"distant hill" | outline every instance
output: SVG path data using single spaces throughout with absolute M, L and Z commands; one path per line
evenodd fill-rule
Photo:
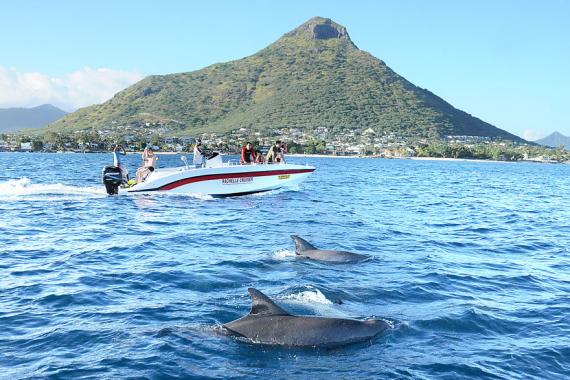
M 49 130 L 60 131 L 93 128 L 150 122 L 162 123 L 174 134 L 196 134 L 206 132 L 225 132 L 243 127 L 255 129 L 293 127 L 309 128 L 327 127 L 334 131 L 340 129 L 371 128 L 378 132 L 389 133 L 399 136 L 438 137 L 449 135 L 464 135 L 498 137 L 518 141 L 522 139 L 455 108 L 431 92 L 414 85 L 388 67 L 384 62 L 357 48 L 350 38 L 346 28 L 328 19 L 315 17 L 284 35 L 277 41 L 253 55 L 226 63 L 215 64 L 194 72 L 150 76 L 120 92 L 107 102 L 81 109 L 53 123 Z
M 43 105 L 31 108 L 0 108 L 0 132 L 13 132 L 22 129 L 42 128 L 62 117 L 68 113 L 50 104 Z
M 535 141 L 536 143 L 547 146 L 552 147 L 559 147 L 560 145 L 564 145 L 566 149 L 570 149 L 570 137 L 563 135 L 559 132 L 555 132 L 544 138 Z

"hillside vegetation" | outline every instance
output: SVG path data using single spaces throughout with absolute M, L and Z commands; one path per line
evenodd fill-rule
M 206 132 L 225 132 L 243 127 L 254 129 L 293 127 L 309 129 L 324 127 L 335 129 L 371 128 L 381 133 L 419 137 L 435 138 L 447 135 L 464 135 L 498 137 L 515 140 L 519 138 L 455 108 L 429 91 L 419 88 L 394 72 L 382 61 L 357 48 L 350 38 L 345 28 L 328 19 L 316 17 L 306 22 L 256 54 L 235 61 L 217 64 L 192 72 L 148 77 L 120 92 L 107 102 L 78 110 L 52 124 L 49 130 L 64 131 L 83 129 L 101 129 L 111 125 L 135 124 L 149 122 L 163 124 L 173 135 L 196 134 Z

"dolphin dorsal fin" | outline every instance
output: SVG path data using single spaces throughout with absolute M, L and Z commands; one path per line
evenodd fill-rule
M 314 250 L 318 249 L 316 247 L 305 240 L 296 235 L 291 235 L 291 238 L 294 240 L 295 244 L 295 249 L 296 253 L 299 253 L 306 250 Z
M 256 315 L 290 315 L 287 312 L 277 305 L 270 299 L 264 294 L 256 289 L 252 288 L 248 288 L 248 292 L 249 292 L 252 299 L 252 305 L 251 310 L 249 314 Z

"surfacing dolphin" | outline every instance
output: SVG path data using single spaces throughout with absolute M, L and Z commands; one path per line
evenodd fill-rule
M 342 263 L 362 261 L 368 259 L 369 257 L 365 255 L 345 251 L 329 250 L 322 250 L 317 248 L 305 240 L 296 235 L 291 235 L 291 237 L 295 243 L 295 253 L 300 256 L 315 260 L 330 262 Z
M 223 327 L 235 335 L 247 338 L 256 343 L 272 345 L 280 345 L 294 347 L 331 347 L 369 340 L 389 328 L 388 323 L 380 320 L 368 320 L 362 321 L 350 319 L 332 318 L 309 316 L 298 316 L 292 315 L 277 305 L 263 293 L 253 288 L 248 289 L 252 299 L 252 305 L 250 313 L 241 318 L 223 325 Z

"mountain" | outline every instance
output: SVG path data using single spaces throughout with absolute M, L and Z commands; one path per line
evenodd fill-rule
M 570 137 L 563 135 L 559 132 L 555 132 L 544 138 L 534 141 L 537 143 L 541 145 L 543 145 L 551 147 L 559 147 L 560 145 L 564 145 L 566 149 L 570 149 Z
M 0 109 L 0 132 L 13 132 L 22 129 L 28 129 L 45 127 L 68 113 L 50 104 L 45 104 L 43 105 L 31 108 L 8 108 Z
M 235 61 L 215 64 L 194 72 L 150 76 L 120 92 L 107 102 L 81 109 L 51 124 L 50 130 L 71 130 L 148 122 L 157 122 L 165 126 L 174 134 L 196 134 L 210 131 L 225 132 L 243 127 L 257 129 L 291 127 L 309 128 L 326 127 L 336 129 L 373 128 L 376 132 L 392 133 L 399 136 L 438 137 L 449 135 L 489 136 L 521 141 L 522 139 L 457 109 L 429 91 L 414 85 L 388 67 L 384 62 L 357 48 L 350 38 L 347 29 L 329 19 L 314 17 L 255 54 Z

